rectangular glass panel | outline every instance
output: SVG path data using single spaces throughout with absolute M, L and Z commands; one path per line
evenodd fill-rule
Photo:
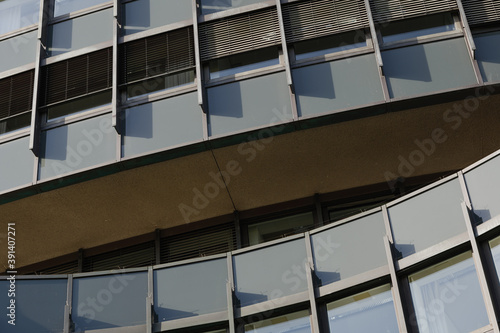
M 212 313 L 227 311 L 226 281 L 228 280 L 227 263 L 227 258 L 212 260 L 162 269 L 154 271 L 154 310 L 158 317 L 158 322 L 166 321 Z
M 38 24 L 39 16 L 40 0 L 2 0 L 0 3 L 0 35 L 31 25 Z
M 404 257 L 420 251 L 460 234 L 466 232 L 466 224 L 461 205 L 464 200 L 458 179 L 454 179 L 430 190 L 420 194 L 389 208 L 388 212 L 391 221 L 395 242 L 395 246 L 399 254 L 399 258 Z
M 125 3 L 123 6 L 123 15 L 125 23 L 123 29 L 125 35 L 129 35 L 135 33 L 162 26 L 186 20 L 192 20 L 193 15 L 190 0 L 138 0 Z
M 428 35 L 450 31 L 456 30 L 453 17 L 450 12 L 432 15 L 428 15 L 421 17 L 392 22 L 389 24 L 381 24 L 380 29 L 382 36 L 383 43 L 393 42 Z
M 29 149 L 29 136 L 16 140 L 0 144 L 0 165 L 0 192 L 19 186 L 31 184 L 33 179 L 34 157 L 33 153 Z
M 24 34 L 9 38 L 0 42 L 0 53 L 2 56 L 2 61 L 0 61 L 0 72 L 2 72 L 25 65 L 27 65 L 35 62 L 37 42 L 37 31 L 32 31 Z M 0 20 L 0 26 L 2 21 Z
M 54 16 L 56 17 L 65 14 L 73 12 L 79 10 L 87 8 L 103 3 L 110 2 L 110 0 L 55 0 L 54 9 Z
M 53 56 L 80 49 L 85 47 L 112 40 L 113 9 L 110 8 L 86 15 L 82 16 L 49 26 L 48 33 L 49 45 L 48 50 L 51 56 Z
M 305 213 L 281 218 L 253 224 L 248 226 L 249 245 L 254 245 L 276 239 L 306 231 L 313 225 L 314 221 L 312 212 Z
M 197 102 L 197 94 L 195 92 L 170 98 L 151 103 L 141 105 L 125 110 L 125 131 L 123 137 L 123 155 L 126 157 L 195 141 L 199 141 L 203 139 L 203 128 L 202 113 Z
M 383 101 L 384 97 L 377 66 L 374 54 L 368 54 L 360 56 L 349 58 L 293 69 L 292 72 L 294 79 L 297 105 L 299 116 L 306 116 L 330 112 L 337 110 L 370 104 L 379 101 Z
M 155 77 L 153 78 L 144 80 L 139 82 L 133 83 L 127 85 L 127 97 L 132 98 L 150 93 L 175 87 L 177 87 L 193 83 L 195 79 L 195 69 L 189 69 L 187 70 L 178 72 Z
M 471 61 L 465 42 L 463 38 L 454 39 L 410 46 L 384 51 L 382 54 L 384 65 L 384 73 L 386 77 L 389 91 L 392 98 L 406 97 L 456 88 L 477 84 Z
M 67 279 L 52 279 L 22 280 L 16 279 L 14 289 L 16 294 L 9 298 L 10 281 L 0 280 L 0 305 L 4 313 L 0 322 L 0 332 L 23 333 L 29 332 L 46 333 L 62 333 L 64 329 L 64 312 L 67 296 Z M 11 300 L 15 300 L 13 316 L 10 316 L 12 307 Z M 16 325 L 9 324 L 10 321 Z
M 47 120 L 52 120 L 71 114 L 91 110 L 109 103 L 111 102 L 112 93 L 111 90 L 106 90 L 79 98 L 73 99 L 69 101 L 50 106 L 46 108 L 47 116 Z
M 500 169 L 500 156 L 498 156 L 493 159 L 470 171 L 465 174 L 465 178 L 468 190 L 472 203 L 473 211 L 476 223 L 480 223 L 500 216 L 500 176 L 498 172 Z
M 233 258 L 235 285 L 235 294 L 240 303 L 241 307 L 299 293 L 303 291 L 307 290 L 307 282 L 305 272 L 306 252 L 304 238 L 295 240 L 236 255 Z
M 389 285 L 386 285 L 353 295 L 327 304 L 329 326 L 332 333 L 339 332 L 368 332 L 395 333 L 399 332 L 391 290 Z
M 236 8 L 265 1 L 266 0 L 201 0 L 200 2 L 202 15 L 205 15 L 234 8 Z
M 490 243 L 489 244 L 494 262 L 497 275 L 497 276 L 500 280 L 500 237 L 498 237 L 488 242 Z
M 112 161 L 116 159 L 116 132 L 111 125 L 111 114 L 107 114 L 101 116 L 69 124 L 42 132 L 41 145 L 42 149 L 40 161 L 39 179 L 58 177 L 70 172 Z
M 357 48 L 364 47 L 367 45 L 364 30 L 358 30 L 339 34 L 332 35 L 324 37 L 307 40 L 295 43 L 294 45 L 295 57 L 296 60 L 300 60 L 343 51 L 351 50 Z
M 0 135 L 9 132 L 24 128 L 30 126 L 31 120 L 31 111 L 18 115 L 6 119 L 0 120 Z
M 474 35 L 474 40 L 476 47 L 475 55 L 483 78 L 487 82 L 496 82 L 500 81 L 500 31 Z
M 244 328 L 245 332 L 260 333 L 274 333 L 278 332 L 282 333 L 286 332 L 301 333 L 311 332 L 310 315 L 308 310 L 303 310 L 305 311 L 301 311 L 267 319 L 249 324 L 246 324 Z
M 387 264 L 387 260 L 383 238 L 386 234 L 383 217 L 381 212 L 379 212 L 341 225 L 312 235 L 311 238 L 316 277 L 320 278 L 320 284 L 324 285 L 350 277 L 383 266 Z
M 419 333 L 445 332 L 450 333 L 465 333 L 474 331 L 489 324 L 487 315 L 471 253 L 467 252 L 439 264 L 430 267 L 409 276 L 410 288 L 416 314 L 411 316 L 410 320 L 413 325 L 418 324 Z
M 146 300 L 148 292 L 147 272 L 139 272 L 135 273 L 129 273 L 81 278 L 75 278 L 73 281 L 72 320 L 75 328 L 73 332 L 85 332 L 91 330 L 144 325 L 145 331 L 146 317 Z

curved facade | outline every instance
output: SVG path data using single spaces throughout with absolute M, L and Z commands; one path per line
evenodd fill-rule
M 0 278 L 1 301 L 7 312 L 0 324 L 1 332 L 364 332 L 500 332 L 497 319 L 500 308 L 499 256 L 500 120 L 500 6 L 496 1 L 430 0 L 415 2 L 375 0 L 284 0 L 278 1 L 173 0 L 5 0 L 0 2 L 0 211 L 0 243 L 6 249 L 0 256 L 6 274 Z

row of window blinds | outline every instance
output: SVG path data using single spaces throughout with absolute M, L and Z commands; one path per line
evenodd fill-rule
M 462 0 L 463 5 L 468 21 L 469 25 L 474 25 L 491 22 L 495 21 L 500 20 L 500 0 Z
M 67 263 L 51 267 L 46 269 L 42 269 L 35 272 L 28 273 L 27 275 L 42 275 L 63 274 L 71 274 L 78 273 L 79 269 L 78 260 L 76 260 Z
M 59 62 L 43 67 L 41 71 L 43 89 L 41 96 L 41 105 L 48 105 L 66 100 L 71 98 L 83 96 L 92 93 L 107 89 L 112 87 L 112 49 L 108 48 Z
M 34 71 L 31 70 L 0 80 L 0 119 L 2 119 L 20 114 L 27 111 L 30 111 L 32 107 L 32 100 L 34 76 Z
M 121 53 L 123 57 L 123 72 L 120 78 L 120 83 L 130 83 L 136 81 L 161 75 L 168 74 L 194 67 L 195 63 L 194 49 L 193 30 L 191 27 L 181 29 L 133 41 L 122 45 Z
M 177 235 L 164 238 L 161 240 L 160 255 L 162 263 L 166 263 L 224 253 L 237 249 L 236 232 L 233 222 L 208 228 L 201 229 Z
M 374 22 L 381 23 L 418 16 L 453 10 L 458 8 L 457 4 L 455 0 L 370 0 L 370 6 L 372 11 Z
M 369 26 L 369 21 L 365 5 L 363 0 L 310 0 L 304 1 L 294 2 L 283 6 L 283 17 L 286 36 L 288 42 L 295 42 L 303 40 L 351 30 L 361 29 Z
M 200 54 L 203 61 L 243 52 L 249 51 L 279 44 L 281 43 L 279 24 L 276 8 L 271 8 L 208 22 L 200 25 L 199 31 L 200 39 Z
M 150 266 L 156 264 L 155 255 L 155 246 L 154 241 L 152 241 L 116 250 L 93 256 L 84 257 L 83 262 L 83 271 L 86 272 L 101 271 L 124 268 L 129 268 Z

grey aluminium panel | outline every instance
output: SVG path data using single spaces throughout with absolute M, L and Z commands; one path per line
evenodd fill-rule
M 8 70 L 35 62 L 36 49 L 38 40 L 37 37 L 37 31 L 32 31 L 27 33 L 1 41 L 0 42 L 0 53 L 2 60 L 0 63 L 0 73 Z
M 123 145 L 123 156 L 127 157 L 148 152 L 199 140 L 203 140 L 202 112 L 198 105 L 196 92 L 178 96 L 137 106 L 125 110 Z
M 487 82 L 500 82 L 500 31 L 474 35 L 474 39 L 476 44 L 476 57 L 483 79 Z
M 329 112 L 340 109 L 351 108 L 357 106 L 370 104 L 375 102 L 384 101 L 384 96 L 378 72 L 378 69 L 374 53 L 365 55 L 293 69 L 293 75 L 299 116 L 304 116 Z
M 286 81 L 286 76 L 284 72 L 280 72 L 268 75 L 235 82 L 214 87 L 207 89 L 209 112 L 209 134 L 212 136 L 225 134 L 286 121 L 290 121 L 293 119 L 289 93 Z
M 42 132 L 39 179 L 43 179 L 62 176 L 67 173 L 101 164 L 114 161 L 116 148 L 116 133 L 111 125 L 111 114 L 107 114 L 101 116 L 77 122 L 52 129 Z
M 71 51 L 94 45 L 103 42 L 112 40 L 113 28 L 113 9 L 109 8 L 104 10 L 61 22 L 50 26 L 48 32 L 48 50 L 51 56 L 62 54 Z
M 0 144 L 0 192 L 23 185 L 31 184 L 33 179 L 34 157 L 33 153 L 29 149 L 29 136 L 16 140 Z
M 154 28 L 174 23 L 192 19 L 192 11 L 191 0 L 138 0 L 123 4 L 122 16 L 124 20 L 123 29 L 123 34 L 128 35 Z

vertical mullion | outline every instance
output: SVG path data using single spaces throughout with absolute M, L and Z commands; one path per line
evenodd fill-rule
M 201 67 L 200 49 L 199 42 L 199 35 L 198 12 L 197 0 L 192 0 L 193 27 L 193 35 L 195 55 L 196 77 L 197 83 L 197 87 L 198 103 L 204 112 L 205 114 L 205 108 L 203 96 L 202 76 Z
M 113 34 L 112 57 L 112 125 L 115 129 L 118 134 L 122 133 L 121 132 L 121 125 L 119 121 L 119 112 L 118 103 L 119 99 L 118 78 L 118 48 L 119 22 L 119 12 L 120 0 L 113 0 Z M 118 159 L 122 156 L 119 156 Z
M 316 287 L 313 280 L 314 269 L 315 270 L 312 251 L 312 246 L 309 232 L 306 232 L 304 238 L 305 236 L 305 243 L 307 259 L 307 262 L 305 262 L 305 269 L 308 287 L 309 301 L 310 305 L 311 317 L 311 325 L 313 333 L 319 333 L 320 331 L 318 317 L 318 313 L 316 303 Z
M 229 329 L 229 333 L 235 333 L 235 322 L 234 305 L 233 303 L 235 286 L 234 285 L 234 280 L 233 265 L 231 252 L 227 252 L 227 265 L 228 279 L 226 285 L 227 300 Z
M 153 310 L 154 300 L 153 296 L 154 294 L 153 287 L 154 289 L 153 278 L 153 271 L 152 266 L 148 266 L 148 293 L 146 299 L 146 333 L 152 333 L 153 331 Z
M 71 326 L 72 300 L 73 278 L 73 274 L 69 274 L 71 275 L 68 275 L 67 286 L 67 298 L 66 303 L 64 309 L 64 322 L 63 333 L 70 333 L 71 331 Z

